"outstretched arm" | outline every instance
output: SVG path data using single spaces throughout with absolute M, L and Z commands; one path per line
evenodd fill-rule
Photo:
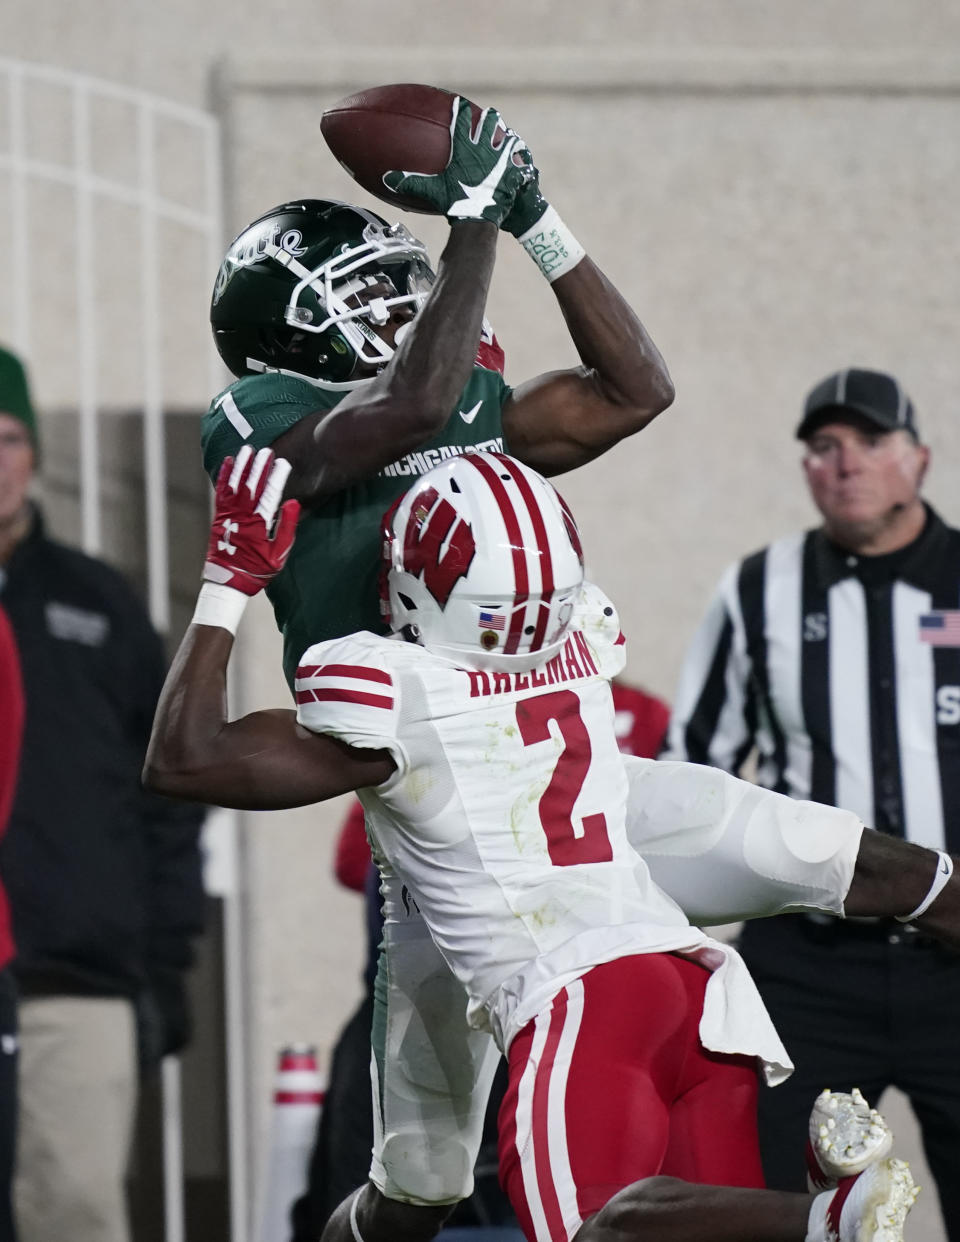
M 288 467 L 265 448 L 256 455 L 245 447 L 236 460 L 226 459 L 220 473 L 204 583 L 194 618 L 175 657 L 158 704 L 143 775 L 144 785 L 158 793 L 227 807 L 273 809 L 305 805 L 383 781 L 394 771 L 394 762 L 387 752 L 359 750 L 301 728 L 292 710 L 260 711 L 231 722 L 228 717 L 226 672 L 237 626 L 247 599 L 258 592 L 282 566 L 293 540 L 300 506 L 291 500 L 278 509 Z
M 938 852 L 863 827 L 854 813 L 775 793 L 705 765 L 623 756 L 629 787 L 626 827 L 629 842 L 643 858 L 655 882 L 675 900 L 694 924 L 713 925 L 807 909 L 854 917 L 890 917 L 907 919 L 933 894 L 927 910 L 909 920 L 945 944 L 960 949 L 960 873 L 944 873 L 939 888 L 935 877 L 945 861 Z
M 504 430 L 510 452 L 544 474 L 557 474 L 592 460 L 623 438 L 640 430 L 673 402 L 674 388 L 662 356 L 629 303 L 584 251 L 552 207 L 540 195 L 537 180 L 522 189 L 503 227 L 514 234 L 551 284 L 582 364 L 579 368 L 545 374 L 517 387 L 504 409 Z
M 450 221 L 451 231 L 438 268 L 437 280 L 423 307 L 403 333 L 394 357 L 381 373 L 352 391 L 334 410 L 307 416 L 272 443 L 276 452 L 294 464 L 286 494 L 312 505 L 383 468 L 438 434 L 445 425 L 473 367 L 482 328 L 484 310 L 494 264 L 498 228 L 530 174 L 521 138 L 509 130 L 501 143 L 502 119 L 492 108 L 485 113 L 480 131 L 471 133 L 469 102 L 455 96 L 452 102 L 452 147 L 450 163 L 442 176 L 409 173 L 386 174 L 408 193 L 413 192 Z
M 395 767 L 387 752 L 356 750 L 332 738 L 313 734 L 299 725 L 292 709 L 261 710 L 230 722 L 227 713 L 226 671 L 235 636 L 226 628 L 196 622 L 189 627 L 170 670 L 158 708 L 143 777 L 146 786 L 164 795 L 239 809 L 277 809 L 307 805 L 386 780 Z
M 510 453 L 547 476 L 558 474 L 593 460 L 622 439 L 642 429 L 673 402 L 674 389 L 663 358 L 635 312 L 589 256 L 585 256 L 552 286 L 583 365 L 573 370 L 546 373 L 515 388 L 503 411 L 504 431 Z
M 889 915 L 903 919 L 921 906 L 932 895 L 933 899 L 922 914 L 909 920 L 924 932 L 960 952 L 960 873 L 943 860 L 947 857 L 938 852 L 882 833 L 864 831 L 852 881 L 844 902 L 845 914 L 854 916 Z
M 388 366 L 378 375 L 353 390 L 332 410 L 323 410 L 302 419 L 276 439 L 271 447 L 294 465 L 286 494 L 312 505 L 375 473 L 441 432 L 470 375 L 479 341 L 486 299 L 493 270 L 497 238 L 497 226 L 483 220 L 454 222 L 440 261 L 435 286 L 403 338 Z

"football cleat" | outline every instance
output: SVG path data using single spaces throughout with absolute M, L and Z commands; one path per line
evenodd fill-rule
M 835 1188 L 840 1179 L 854 1176 L 888 1155 L 891 1149 L 893 1136 L 888 1124 L 878 1110 L 871 1107 L 857 1087 L 850 1093 L 836 1092 L 826 1089 L 816 1098 L 809 1121 L 809 1136 L 806 1153 L 809 1190 L 814 1193 Z
M 836 1190 L 818 1195 L 811 1206 L 806 1242 L 903 1242 L 903 1228 L 906 1217 L 920 1190 L 914 1183 L 906 1162 L 892 1157 L 871 1165 L 859 1175 L 841 1180 Z

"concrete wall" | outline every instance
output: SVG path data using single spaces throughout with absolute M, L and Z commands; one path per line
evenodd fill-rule
M 36 5 L 0 0 L 5 54 L 78 69 L 216 110 L 224 125 L 226 231 L 288 196 L 346 197 L 372 205 L 331 159 L 318 132 L 322 108 L 353 89 L 379 81 L 430 80 L 496 104 L 527 139 L 542 170 L 543 188 L 588 249 L 635 305 L 666 356 L 677 385 L 677 405 L 640 437 L 560 484 L 583 526 L 591 572 L 618 599 L 630 645 L 629 674 L 669 697 L 683 647 L 726 561 L 814 518 L 801 485 L 793 430 L 806 388 L 833 368 L 854 363 L 894 370 L 910 390 L 935 457 L 928 495 L 953 519 L 958 441 L 956 345 L 960 96 L 960 3 L 816 0 L 801 6 L 755 0 L 596 0 L 591 4 L 495 1 L 485 7 L 360 0 L 348 5 L 174 0 L 152 5 L 100 0 L 93 23 L 85 7 L 47 0 L 40 29 Z M 338 805 L 282 816 L 250 817 L 246 832 L 255 1133 L 262 1133 L 273 1048 L 288 1039 L 308 1039 L 327 1051 L 357 992 L 362 943 L 359 903 L 330 882 L 331 835 L 343 808 Z M 548 288 L 510 239 L 504 237 L 489 312 L 507 352 L 510 381 L 576 361 Z M 265 609 L 255 609 L 242 638 L 244 706 L 284 702 L 275 631 Z M 197 374 L 206 339 L 201 306 L 190 302 L 185 365 Z M 442 221 L 410 216 L 406 222 L 439 252 L 445 234 Z M 178 394 L 202 406 L 206 392 Z

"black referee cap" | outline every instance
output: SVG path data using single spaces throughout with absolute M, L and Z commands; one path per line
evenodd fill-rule
M 807 396 L 802 419 L 796 430 L 796 437 L 804 441 L 821 425 L 843 415 L 858 415 L 886 432 L 904 428 L 918 439 L 913 405 L 898 381 L 892 376 L 882 372 L 865 369 L 850 368 L 831 375 L 819 382 Z

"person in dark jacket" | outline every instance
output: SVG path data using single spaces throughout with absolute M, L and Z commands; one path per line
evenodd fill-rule
M 0 349 L 0 439 L 4 451 L 0 479 L 0 598 L 10 618 L 19 648 L 26 702 L 26 723 L 19 781 L 0 864 L 10 900 L 17 951 L 14 968 L 19 991 L 20 1074 L 15 1203 L 19 1242 L 69 1237 L 76 1242 L 126 1242 L 129 1236 L 124 1187 L 141 1068 L 184 1046 L 189 1036 L 183 977 L 192 960 L 192 940 L 202 929 L 203 895 L 199 839 L 202 811 L 146 794 L 138 779 L 166 666 L 162 644 L 139 600 L 124 579 L 106 564 L 52 540 L 28 495 L 37 457 L 36 425 L 24 371 L 17 357 Z
M 755 745 L 757 783 L 797 798 L 842 807 L 884 834 L 956 855 L 960 852 L 960 530 L 948 526 L 922 497 L 931 452 L 921 441 L 913 404 L 896 376 L 854 366 L 829 375 L 810 389 L 795 435 L 804 445 L 804 480 L 823 521 L 813 529 L 787 535 L 730 566 L 685 657 L 671 726 L 668 758 L 706 763 L 737 773 Z M 957 1031 L 960 1024 L 960 958 L 912 926 L 894 918 L 841 920 L 816 910 L 745 923 L 739 948 L 797 1068 L 787 1083 L 760 1096 L 760 1137 L 767 1185 L 787 1191 L 803 1185 L 804 1173 L 792 1168 L 806 1150 L 809 1084 L 855 1083 L 875 1107 L 890 1086 L 907 1096 L 918 1123 L 950 1242 L 960 1242 L 960 1074 L 957 1070 Z

